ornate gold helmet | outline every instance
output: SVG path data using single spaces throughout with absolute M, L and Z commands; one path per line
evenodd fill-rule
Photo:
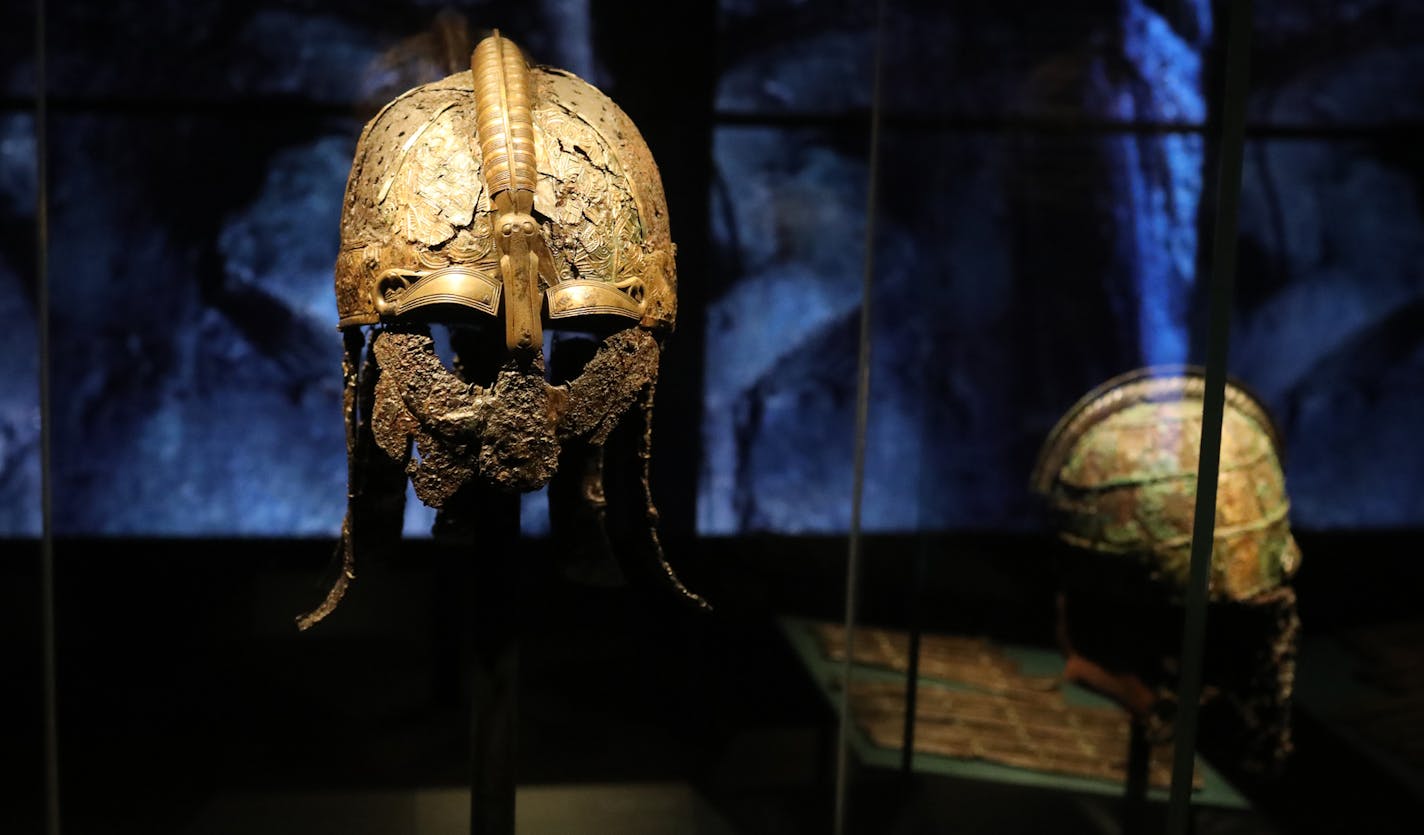
M 663 336 L 672 330 L 676 313 L 676 274 L 665 197 L 652 156 L 631 120 L 601 92 L 566 71 L 529 66 L 519 48 L 497 32 L 474 47 L 470 70 L 407 91 L 382 108 L 360 135 L 344 198 L 335 286 L 340 329 L 344 332 L 349 501 L 341 539 L 342 572 L 322 606 L 297 621 L 305 629 L 334 609 L 353 573 L 358 540 L 398 537 L 407 477 L 420 501 L 437 509 L 438 532 L 476 534 L 492 512 L 490 492 L 527 491 L 550 485 L 550 519 L 571 573 L 606 578 L 629 572 L 608 566 L 603 450 L 618 427 L 641 420 L 630 443 L 613 445 L 640 470 L 648 543 L 635 564 L 700 608 L 707 605 L 683 586 L 662 556 L 648 481 L 653 401 Z M 543 330 L 564 327 L 593 339 L 554 345 L 553 380 L 546 379 Z M 438 357 L 430 324 L 449 325 L 453 370 Z
M 1033 487 L 1045 497 L 1055 518 L 1057 536 L 1075 548 L 1138 562 L 1177 595 L 1187 586 L 1203 406 L 1203 377 L 1198 369 L 1142 369 L 1109 381 L 1083 397 L 1050 432 L 1033 473 Z M 1297 568 L 1301 556 L 1289 529 L 1288 506 L 1275 429 L 1262 405 L 1241 386 L 1228 383 L 1222 429 L 1217 515 L 1210 584 L 1211 599 L 1243 601 L 1281 585 Z
M 1188 583 L 1203 412 L 1204 376 L 1199 368 L 1145 368 L 1110 380 L 1081 398 L 1048 434 L 1032 476 L 1032 488 L 1045 498 L 1057 537 L 1068 547 L 1062 561 L 1058 629 L 1067 660 L 1064 676 L 1118 699 L 1160 740 L 1170 736 L 1184 600 Z M 1223 738 L 1247 769 L 1270 772 L 1279 767 L 1291 750 L 1290 709 L 1299 622 L 1294 591 L 1289 583 L 1301 560 L 1291 531 L 1277 433 L 1263 405 L 1239 384 L 1228 383 L 1225 393 L 1214 539 L 1209 576 L 1208 650 L 1205 656 L 1208 714 L 1225 719 Z
M 408 91 L 385 106 L 361 134 L 345 195 L 335 284 L 340 327 L 423 318 L 439 320 L 504 315 L 508 348 L 539 346 L 543 323 L 610 316 L 651 329 L 671 329 L 676 315 L 676 275 L 664 193 L 652 156 L 634 124 L 611 100 L 580 78 L 555 68 L 529 67 L 517 46 L 496 34 L 476 46 L 471 70 Z

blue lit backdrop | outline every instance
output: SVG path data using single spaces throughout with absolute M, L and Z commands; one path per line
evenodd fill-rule
M 341 194 L 357 130 L 373 108 L 410 84 L 438 76 L 442 26 L 495 19 L 496 4 L 305 2 L 63 3 L 53 24 L 52 207 L 57 528 L 62 534 L 333 535 L 341 517 L 345 475 L 339 407 L 339 351 L 329 293 Z M 1199 359 L 1201 284 L 1196 277 L 1211 20 L 1206 0 L 964 4 L 896 0 L 889 5 L 881 191 L 876 214 L 872 399 L 865 518 L 871 530 L 1026 529 L 1035 517 L 1024 482 L 1039 440 L 1065 407 L 1103 378 L 1143 364 Z M 1398 0 L 1319 9 L 1259 1 L 1232 369 L 1262 394 L 1283 426 L 1296 524 L 1322 529 L 1424 525 L 1424 474 L 1409 454 L 1424 419 L 1424 247 L 1419 146 L 1394 126 L 1424 121 L 1424 12 Z M 722 0 L 719 31 L 706 327 L 697 528 L 704 534 L 839 532 L 849 520 L 855 367 L 865 236 L 871 19 L 865 4 Z M 1 336 L 0 461 L 0 535 L 33 535 L 39 526 L 33 296 L 28 289 L 34 181 L 32 121 L 17 105 L 0 115 L 0 313 L 9 324 Z M 603 84 L 595 2 L 543 0 L 500 22 L 535 55 Z M 0 68 L 10 101 L 24 102 L 30 75 L 23 58 Z M 537 495 L 525 505 L 530 533 L 544 529 Z M 408 530 L 428 530 L 429 514 L 412 501 Z
M 33 284 L 35 243 L 35 138 L 33 117 L 26 113 L 0 114 L 0 238 L 0 323 L 0 378 L 5 382 L 0 388 L 0 536 L 38 536 L 40 529 L 39 405 L 36 312 Z

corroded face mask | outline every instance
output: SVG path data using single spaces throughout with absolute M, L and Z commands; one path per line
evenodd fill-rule
M 1060 630 L 1068 657 L 1067 676 L 1113 695 L 1142 718 L 1157 722 L 1159 735 L 1167 734 L 1176 681 L 1172 673 L 1180 646 L 1181 607 L 1187 591 L 1205 381 L 1198 369 L 1144 369 L 1109 381 L 1082 398 L 1054 427 L 1043 447 L 1033 475 L 1033 488 L 1046 499 L 1058 538 L 1067 546 Z M 1275 429 L 1262 405 L 1240 386 L 1228 384 L 1223 418 L 1215 534 L 1209 577 L 1210 624 L 1216 635 L 1207 655 L 1209 693 L 1229 704 L 1254 737 L 1243 757 L 1264 769 L 1279 761 L 1290 749 L 1289 708 L 1299 623 L 1290 582 L 1301 557 L 1289 528 L 1289 508 Z M 1123 622 L 1127 611 L 1135 611 L 1136 623 Z
M 611 433 L 631 415 L 644 421 L 637 449 L 648 524 L 656 520 L 647 481 L 651 413 L 662 338 L 673 329 L 676 311 L 674 252 L 661 180 L 649 151 L 630 119 L 602 93 L 566 71 L 529 66 L 517 45 L 495 34 L 476 45 L 470 71 L 412 89 L 383 107 L 360 136 L 345 196 L 335 282 L 340 327 L 346 335 L 345 381 L 350 500 L 342 534 L 344 571 L 321 607 L 297 621 L 304 629 L 331 612 L 351 579 L 357 540 L 389 536 L 397 522 L 407 476 L 422 502 L 441 511 L 444 524 L 458 526 L 487 490 L 527 491 L 551 484 L 551 515 L 556 526 L 591 524 L 585 539 L 603 541 L 603 451 Z M 544 329 L 591 334 L 575 363 L 554 361 L 557 382 L 546 380 Z M 668 567 L 650 527 L 657 572 L 681 597 L 703 607 Z M 430 330 L 432 323 L 449 327 L 454 369 L 442 363 Z

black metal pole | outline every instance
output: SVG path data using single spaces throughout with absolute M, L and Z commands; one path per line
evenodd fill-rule
M 1144 835 L 1146 828 L 1147 796 L 1149 781 L 1150 746 L 1143 721 L 1133 718 L 1130 723 L 1130 732 L 1127 757 L 1121 831 L 1123 835 Z
M 41 607 L 45 833 L 57 835 L 61 832 L 59 792 L 59 758 L 57 689 L 58 685 L 55 598 L 55 564 L 53 518 L 52 419 L 48 254 L 48 159 L 46 2 L 39 0 L 36 4 L 35 45 L 36 235 L 36 281 L 40 423 L 41 507 Z
M 1201 438 L 1189 581 L 1183 637 L 1171 791 L 1167 825 L 1168 835 L 1186 835 L 1190 822 L 1190 804 L 1195 762 L 1195 748 L 1202 679 L 1208 582 L 1214 539 L 1214 527 L 1225 390 L 1226 367 L 1244 147 L 1244 128 L 1249 65 L 1251 10 L 1250 0 L 1230 0 L 1226 56 L 1225 89 L 1220 125 L 1216 197 L 1217 207 L 1213 229 L 1208 333 Z
M 862 290 L 857 361 L 857 389 L 852 491 L 845 590 L 845 652 L 841 680 L 842 687 L 837 741 L 836 780 L 832 829 L 833 835 L 844 835 L 848 831 L 851 733 L 853 728 L 850 694 L 854 664 L 854 644 L 858 615 L 860 570 L 862 546 L 862 515 L 871 375 L 871 339 L 876 217 L 879 165 L 885 0 L 876 3 L 874 35 L 874 71 L 872 89 Z
M 469 647 L 470 705 L 470 820 L 471 835 L 513 835 L 515 828 L 516 763 L 517 755 L 518 591 L 519 495 L 489 493 L 485 526 L 481 526 L 473 554 L 467 546 L 472 581 L 469 601 L 472 611 Z
M 916 552 L 908 595 L 907 617 L 909 630 L 905 692 L 905 714 L 900 768 L 902 777 L 907 783 L 913 772 L 920 652 L 922 633 L 922 590 L 926 582 L 928 537 L 922 535 Z

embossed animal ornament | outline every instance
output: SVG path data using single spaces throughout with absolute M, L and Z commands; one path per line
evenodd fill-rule
M 1143 369 L 1113 379 L 1092 391 L 1067 412 L 1046 438 L 1032 477 L 1033 488 L 1046 499 L 1058 537 L 1067 547 L 1062 560 L 1063 593 L 1060 599 L 1060 636 L 1067 658 L 1065 676 L 1111 695 L 1141 719 L 1158 740 L 1169 736 L 1176 688 L 1175 671 L 1189 567 L 1203 406 L 1203 374 L 1196 368 Z M 1291 579 L 1301 560 L 1291 532 L 1276 430 L 1261 404 L 1240 386 L 1228 383 L 1223 421 L 1214 546 L 1211 559 L 1208 599 L 1207 699 L 1243 725 L 1238 754 L 1247 766 L 1272 771 L 1290 751 L 1290 707 L 1299 623 Z
M 683 599 L 705 609 L 705 601 L 685 588 L 662 556 L 648 481 L 651 415 L 662 339 L 673 329 L 676 313 L 676 274 L 665 199 L 653 157 L 630 119 L 603 94 L 571 73 L 528 65 L 518 46 L 496 33 L 475 46 L 470 70 L 414 88 L 387 104 L 365 127 L 358 144 L 345 195 L 335 282 L 340 327 L 345 336 L 344 405 L 347 429 L 349 500 L 341 537 L 341 572 L 322 605 L 297 620 L 304 630 L 330 613 L 346 591 L 361 543 L 399 537 L 406 477 L 420 500 L 439 511 L 436 530 L 478 536 L 480 505 L 492 489 L 525 492 L 549 484 L 554 532 L 575 549 L 599 549 L 605 542 L 604 447 L 621 422 L 642 421 L 635 445 L 649 536 L 646 566 Z M 545 378 L 544 327 L 590 334 L 591 340 L 553 343 L 554 383 Z M 453 371 L 442 362 L 430 329 L 432 323 L 449 327 Z

